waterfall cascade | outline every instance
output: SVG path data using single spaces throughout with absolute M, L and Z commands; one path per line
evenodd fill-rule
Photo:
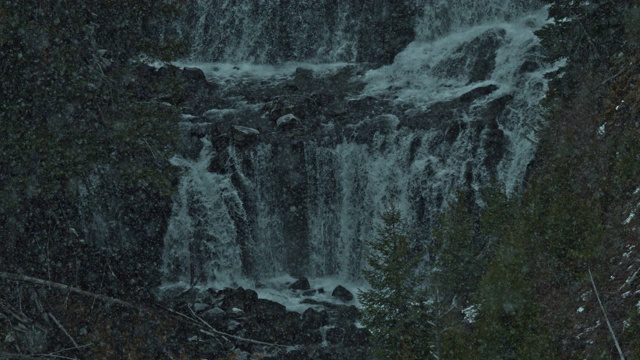
M 184 169 L 165 240 L 164 269 L 167 281 L 191 281 L 198 277 L 223 285 L 249 278 L 264 279 L 285 274 L 313 277 L 330 277 L 360 282 L 367 242 L 375 237 L 378 214 L 388 201 L 399 206 L 420 241 L 427 241 L 432 219 L 461 185 L 475 189 L 496 178 L 510 192 L 518 189 L 534 153 L 532 124 L 539 120 L 539 104 L 546 90 L 545 74 L 561 64 L 546 64 L 535 32 L 547 22 L 547 9 L 535 1 L 439 1 L 393 2 L 361 14 L 353 2 L 331 3 L 327 10 L 317 1 L 284 1 L 198 2 L 192 11 L 200 14 L 190 34 L 194 39 L 194 60 L 222 62 L 197 64 L 212 82 L 219 84 L 225 102 L 216 104 L 204 121 L 184 123 L 185 129 L 269 123 L 264 104 L 279 104 L 277 95 L 265 100 L 265 88 L 296 87 L 299 99 L 338 98 L 317 116 L 311 110 L 301 122 L 315 122 L 314 130 L 301 135 L 274 125 L 250 144 L 220 140 L 210 133 L 197 158 L 176 157 L 171 161 Z M 412 41 L 397 53 L 392 63 L 363 72 L 351 71 L 362 49 L 376 46 L 375 37 L 363 38 L 363 27 L 404 12 L 411 15 Z M 350 74 L 342 85 L 329 82 L 342 71 Z M 332 84 L 322 91 L 308 84 Z M 353 86 L 345 95 L 339 94 L 341 86 Z M 288 52 L 280 52 L 286 39 Z M 271 46 L 277 53 L 266 54 Z

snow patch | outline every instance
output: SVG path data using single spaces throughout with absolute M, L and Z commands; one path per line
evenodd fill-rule
M 300 119 L 298 118 L 294 115 L 290 113 L 282 116 L 276 120 L 277 127 L 280 127 L 289 124 L 293 122 L 300 122 Z
M 625 220 L 624 222 L 623 220 L 623 225 L 627 225 L 628 224 L 634 219 L 635 215 L 635 210 L 634 209 L 629 215 Z
M 243 134 L 248 135 L 258 135 L 261 133 L 256 129 L 238 125 L 234 125 L 233 128 L 237 131 Z
M 597 131 L 598 135 L 602 137 L 603 136 L 606 134 L 606 124 L 602 124 L 598 129 Z
M 479 305 L 475 304 L 461 310 L 464 315 L 464 321 L 469 324 L 474 323 L 479 313 Z

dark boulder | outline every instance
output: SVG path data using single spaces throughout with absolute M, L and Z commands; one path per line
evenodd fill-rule
M 297 280 L 292 284 L 288 287 L 291 289 L 296 290 L 305 290 L 305 291 L 310 289 L 310 284 L 307 278 L 303 277 Z
M 322 333 L 318 330 L 314 330 L 302 328 L 296 334 L 296 336 L 291 340 L 295 341 L 292 343 L 305 345 L 320 344 L 322 341 Z
M 313 70 L 305 68 L 296 68 L 293 77 L 293 85 L 298 89 L 302 91 L 308 91 L 314 88 L 314 81 Z
M 240 287 L 236 289 L 225 289 L 220 292 L 219 295 L 223 295 L 224 297 L 222 301 L 221 308 L 226 311 L 231 311 L 234 307 L 242 310 L 247 310 L 253 307 L 258 300 L 257 294 L 254 290 L 248 289 L 244 289 Z
M 307 290 L 303 292 L 303 296 L 312 296 L 316 294 L 317 290 L 315 289 L 309 289 L 311 290 Z
M 506 152 L 508 144 L 508 140 L 503 130 L 500 129 L 495 121 L 491 121 L 482 133 L 482 145 L 485 151 L 486 156 L 483 162 L 487 168 L 494 171 Z
M 301 126 L 302 124 L 301 120 L 293 114 L 289 113 L 280 117 L 276 120 L 276 124 L 279 129 L 288 130 L 289 130 L 297 126 Z
M 335 310 L 335 317 L 337 323 L 345 323 L 352 324 L 360 318 L 360 313 L 357 307 L 353 305 L 347 306 L 338 306 Z
M 318 311 L 312 308 L 308 308 L 302 315 L 302 322 L 303 328 L 308 329 L 317 329 L 323 326 L 325 326 L 329 323 L 329 319 L 328 314 L 324 311 Z
M 273 301 L 265 299 L 257 299 L 254 305 L 250 311 L 258 320 L 270 319 L 274 319 L 279 317 L 286 313 L 286 307 L 283 305 Z
M 236 145 L 247 145 L 254 142 L 259 138 L 260 132 L 256 129 L 248 127 L 238 125 L 234 125 L 231 130 L 233 135 L 232 137 Z
M 347 289 L 340 285 L 338 285 L 334 290 L 332 293 L 332 296 L 342 301 L 347 302 L 351 301 L 354 297 L 352 293 Z
M 300 314 L 295 312 L 287 312 L 275 319 L 272 319 L 270 326 L 273 326 L 272 335 L 276 341 L 281 344 L 298 344 L 298 338 L 301 332 L 301 321 Z
M 534 72 L 540 68 L 540 66 L 538 62 L 530 60 L 526 60 L 521 66 L 518 72 L 521 74 L 524 73 Z
M 479 98 L 490 94 L 499 88 L 497 86 L 492 84 L 490 85 L 477 87 L 471 90 L 460 96 L 459 101 L 467 103 L 472 102 Z
M 368 345 L 369 333 L 367 329 L 363 328 L 359 328 L 352 324 L 345 328 L 345 334 L 343 344 L 349 346 L 364 347 Z
M 326 331 L 326 336 L 325 336 L 327 343 L 335 345 L 342 344 L 346 333 L 346 330 L 342 327 L 332 327 Z

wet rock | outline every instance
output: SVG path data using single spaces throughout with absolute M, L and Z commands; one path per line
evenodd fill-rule
M 495 64 L 496 52 L 506 33 L 504 30 L 490 30 L 479 36 L 473 40 L 460 46 L 456 51 L 454 56 L 436 65 L 433 70 L 438 73 L 448 77 L 457 77 L 467 69 L 468 82 L 469 84 L 483 81 L 488 79 L 495 68 Z
M 258 299 L 251 310 L 251 312 L 256 318 L 260 320 L 271 319 L 281 316 L 286 313 L 286 307 L 283 305 L 273 301 L 265 299 Z
M 300 119 L 294 115 L 290 113 L 280 117 L 276 120 L 276 124 L 279 129 L 289 129 L 302 124 Z
M 479 98 L 490 94 L 499 88 L 497 86 L 492 84 L 490 85 L 477 87 L 460 96 L 459 100 L 462 102 L 472 102 Z
M 303 296 L 312 296 L 316 294 L 317 290 L 315 289 L 309 289 L 311 290 L 307 290 L 303 292 Z
M 502 129 L 500 129 L 495 121 L 492 121 L 482 133 L 482 145 L 486 154 L 483 164 L 489 169 L 495 171 L 497 166 L 504 156 L 507 149 L 508 140 Z
M 309 329 L 317 329 L 328 324 L 329 320 L 328 314 L 324 311 L 318 311 L 312 308 L 308 308 L 302 315 L 302 324 L 304 328 Z
M 296 335 L 291 339 L 297 344 L 307 345 L 316 344 L 320 344 L 322 341 L 322 333 L 318 330 L 313 330 L 309 329 L 301 328 L 301 331 L 297 332 Z
M 241 323 L 237 321 L 233 320 L 232 320 L 228 322 L 227 327 L 227 331 L 232 332 L 234 332 L 240 329 L 241 327 Z
M 345 334 L 343 344 L 347 346 L 351 346 L 362 347 L 367 345 L 369 337 L 369 331 L 364 328 L 359 328 L 354 325 L 349 325 L 345 330 Z
M 352 324 L 360 318 L 360 313 L 357 307 L 353 305 L 348 306 L 338 306 L 335 310 L 335 317 L 337 323 L 341 323 Z
M 236 318 L 243 317 L 245 314 L 244 310 L 239 308 L 233 307 L 228 312 L 231 317 Z
M 334 290 L 332 293 L 332 296 L 342 301 L 347 302 L 351 301 L 354 297 L 352 293 L 347 289 L 340 285 L 338 285 Z
M 235 289 L 225 289 L 218 293 L 224 297 L 222 301 L 221 308 L 226 311 L 230 311 L 234 308 L 237 308 L 241 310 L 249 309 L 257 302 L 258 298 L 257 294 L 254 290 L 248 289 L 246 290 L 241 287 Z
M 226 312 L 219 307 L 215 307 L 213 308 L 205 311 L 202 315 L 202 316 L 205 320 L 208 319 L 217 319 L 222 317 L 226 315 Z
M 277 357 L 272 358 L 276 359 L 278 358 L 284 360 L 308 360 L 309 356 L 306 350 L 302 349 L 292 349 L 292 350 L 285 352 Z
M 482 111 L 482 117 L 486 119 L 495 119 L 503 113 L 507 105 L 513 99 L 513 95 L 509 94 L 500 97 L 490 102 L 486 105 Z
M 518 72 L 521 74 L 524 73 L 533 72 L 539 69 L 540 65 L 536 62 L 535 61 L 527 60 L 521 66 Z
M 331 327 L 333 328 L 327 329 L 325 337 L 327 342 L 330 344 L 342 344 L 346 331 L 343 327 Z
M 208 304 L 200 303 L 195 303 L 193 306 L 193 310 L 197 312 L 201 312 L 209 308 L 209 306 Z
M 257 140 L 261 132 L 256 129 L 252 128 L 238 125 L 234 125 L 232 128 L 232 135 L 234 142 L 238 145 L 247 145 Z
M 301 330 L 300 314 L 293 312 L 287 312 L 275 319 L 272 319 L 270 326 L 273 326 L 272 335 L 279 343 L 288 344 L 296 344 L 298 343 Z
M 191 81 L 196 82 L 201 82 L 206 81 L 206 78 L 203 71 L 201 69 L 192 67 L 186 67 L 182 69 L 182 77 Z
M 301 68 L 297 68 L 294 73 L 293 79 L 293 83 L 296 88 L 302 91 L 308 91 L 314 87 L 314 78 L 312 69 Z
M 290 289 L 297 290 L 309 290 L 310 288 L 310 284 L 307 278 L 303 277 L 302 277 L 289 286 Z

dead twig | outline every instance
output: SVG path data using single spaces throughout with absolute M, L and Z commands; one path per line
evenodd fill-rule
M 77 343 L 74 339 L 68 332 L 64 327 L 51 312 L 48 312 L 48 315 L 54 322 L 58 327 L 70 340 L 76 349 L 79 349 L 79 347 Z

